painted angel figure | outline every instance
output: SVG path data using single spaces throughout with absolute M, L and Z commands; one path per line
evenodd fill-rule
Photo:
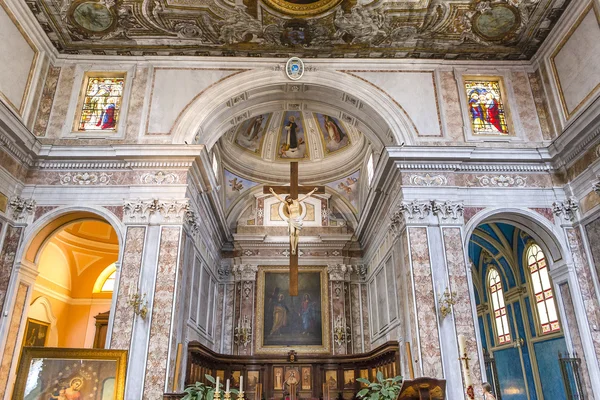
M 302 228 L 302 220 L 300 203 L 309 197 L 319 189 L 315 188 L 306 195 L 300 199 L 292 199 L 290 195 L 286 196 L 284 200 L 278 195 L 275 192 L 271 187 L 269 190 L 279 201 L 283 203 L 285 208 L 288 213 L 288 228 L 290 237 L 291 251 L 292 256 L 296 254 L 299 238 L 299 233 Z

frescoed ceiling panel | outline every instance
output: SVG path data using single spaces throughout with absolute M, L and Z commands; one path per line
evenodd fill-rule
M 137 0 L 28 0 L 27 4 L 55 46 L 63 53 L 76 54 L 247 56 L 260 57 L 299 55 L 305 57 L 365 57 L 475 59 L 528 59 L 534 54 L 571 0 L 302 0 L 245 0 L 233 3 L 222 0 L 158 0 L 141 2 Z

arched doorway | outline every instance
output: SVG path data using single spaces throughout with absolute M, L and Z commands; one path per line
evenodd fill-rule
M 23 341 L 23 346 L 46 346 L 80 348 L 104 348 L 108 324 L 108 317 L 111 307 L 116 269 L 115 265 L 119 257 L 119 239 L 115 230 L 110 224 L 103 220 L 95 218 L 82 218 L 62 224 L 45 237 L 35 257 L 35 263 L 38 272 L 32 294 Z M 38 304 L 45 305 L 41 310 Z M 37 235 L 44 235 L 43 231 Z
M 500 399 L 567 399 L 567 390 L 581 390 L 581 375 L 575 376 L 572 370 L 563 371 L 561 365 L 572 351 L 565 337 L 568 333 L 568 323 L 560 309 L 558 288 L 554 283 L 550 274 L 551 266 L 557 258 L 562 259 L 560 248 L 554 247 L 552 252 L 549 245 L 552 240 L 544 229 L 520 216 L 515 216 L 504 219 L 496 217 L 482 220 L 472 227 L 468 241 L 468 254 L 472 269 L 472 288 L 476 305 L 477 321 L 481 349 L 484 356 L 487 379 Z

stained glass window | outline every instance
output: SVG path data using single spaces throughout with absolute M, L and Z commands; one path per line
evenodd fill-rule
M 374 169 L 373 154 L 371 153 L 368 160 L 367 165 L 367 171 L 368 181 L 368 185 L 370 185 L 374 175 Z
M 124 83 L 124 77 L 105 77 L 89 76 L 87 79 L 81 111 L 78 123 L 77 131 L 112 131 L 116 130 L 120 114 Z
M 537 244 L 533 244 L 528 247 L 526 255 L 530 273 L 533 292 L 535 297 L 540 326 L 543 334 L 551 333 L 560 331 L 560 324 L 558 317 L 553 291 L 548 271 L 546 259 L 544 253 Z
M 491 268 L 488 277 L 488 283 L 494 316 L 498 344 L 501 345 L 511 342 L 511 339 L 508 321 L 501 280 L 499 275 L 496 269 Z
M 505 106 L 503 102 L 501 90 L 501 82 L 492 80 L 464 80 L 465 88 L 467 96 L 469 117 L 470 117 L 473 134 L 478 135 L 509 135 Z

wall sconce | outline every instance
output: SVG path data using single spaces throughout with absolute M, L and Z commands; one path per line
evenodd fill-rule
M 234 343 L 237 345 L 242 345 L 243 347 L 247 347 L 247 345 L 251 343 L 252 337 L 252 329 L 250 325 L 250 322 L 247 316 L 244 316 L 243 323 L 239 320 L 238 325 L 234 330 Z
M 523 338 L 519 338 L 514 341 L 513 346 L 515 348 L 519 348 L 524 346 L 524 340 Z
M 439 311 L 443 319 L 452 312 L 452 307 L 457 302 L 453 299 L 456 295 L 456 292 L 449 292 L 449 288 L 446 288 L 445 292 L 441 295 L 438 302 L 439 304 Z
M 339 347 L 346 343 L 350 341 L 351 336 L 351 332 L 350 327 L 344 324 L 340 315 L 339 314 L 335 321 L 333 331 L 334 341 Z
M 133 312 L 140 317 L 145 320 L 148 312 L 146 294 L 144 293 L 140 295 L 139 291 L 137 291 L 134 294 L 131 287 L 129 289 L 127 304 L 133 308 Z

